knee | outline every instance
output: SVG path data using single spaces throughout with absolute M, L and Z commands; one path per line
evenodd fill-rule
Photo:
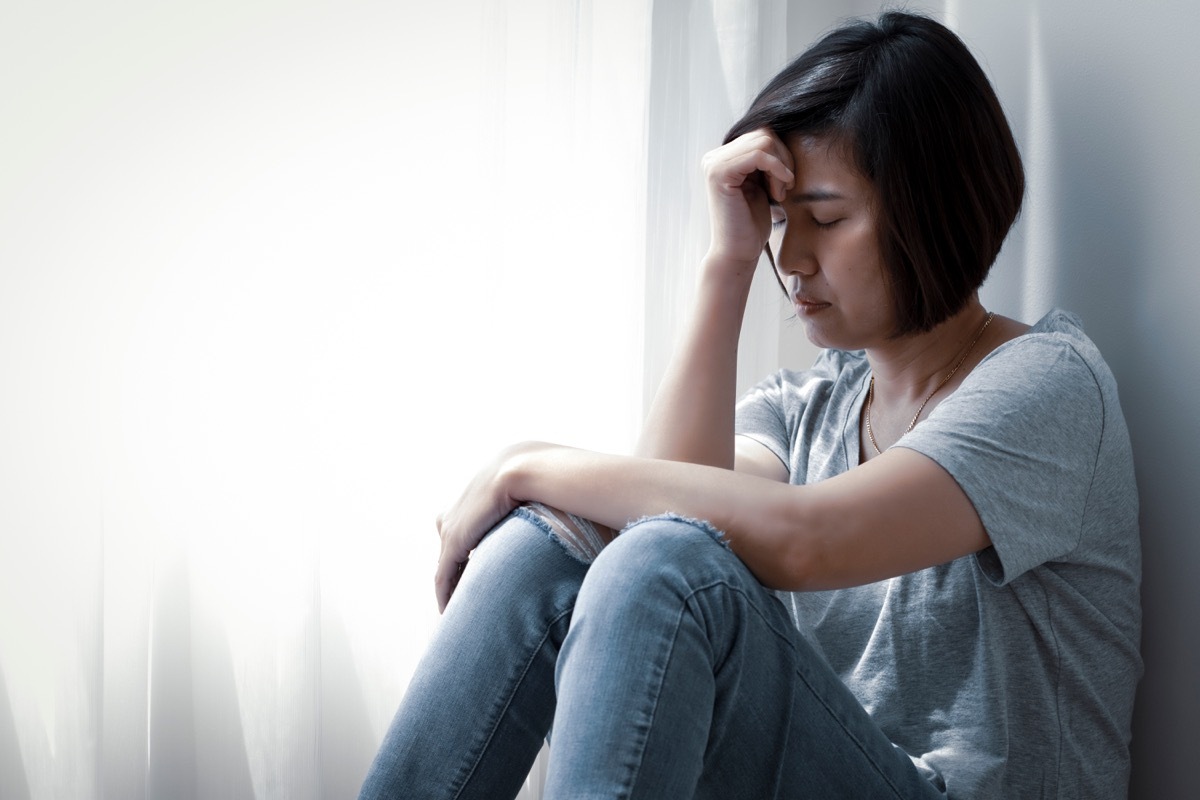
M 531 515 L 513 513 L 504 519 L 483 538 L 471 555 L 456 593 L 478 593 L 497 601 L 501 598 L 530 595 L 529 587 L 538 587 L 539 591 L 557 592 L 578 585 L 587 569 L 554 538 L 546 525 Z
M 706 522 L 686 519 L 671 515 L 645 518 L 626 528 L 599 554 L 585 580 L 584 592 L 603 593 L 606 602 L 635 601 L 647 592 L 664 587 L 687 593 L 697 585 L 743 566 L 725 544 L 721 533 Z
M 623 541 L 625 549 L 641 554 L 658 556 L 665 561 L 676 561 L 711 556 L 728 550 L 723 533 L 706 521 L 687 518 L 671 514 L 643 518 L 624 529 L 616 541 Z

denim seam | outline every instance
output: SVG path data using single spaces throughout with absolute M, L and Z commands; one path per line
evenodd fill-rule
M 800 670 L 796 670 L 796 676 L 805 684 L 813 698 L 817 700 L 831 718 L 842 730 L 847 739 L 855 745 L 867 762 L 871 764 L 883 782 L 888 784 L 897 797 L 903 797 L 898 787 L 894 785 L 863 744 L 843 722 L 821 693 L 817 691 Z M 741 588 L 730 584 L 722 579 L 697 588 L 687 596 L 689 600 L 701 591 L 723 585 L 730 591 L 736 592 L 745 598 L 750 609 L 754 611 L 775 635 L 781 637 L 796 657 L 797 662 L 803 661 L 790 634 L 782 634 L 778 628 L 758 607 L 757 603 Z
M 651 707 L 649 722 L 637 745 L 639 751 L 636 763 L 632 770 L 629 783 L 625 787 L 627 791 L 622 793 L 619 797 L 630 797 L 644 761 L 650 731 L 653 727 L 662 693 L 662 687 L 666 677 L 667 667 L 671 660 L 678 637 L 678 632 L 686 607 L 686 600 L 678 613 L 671 639 L 671 646 L 666 652 L 662 665 L 662 674 L 654 689 L 654 701 Z
M 742 596 L 746 600 L 749 607 L 771 631 L 774 635 L 781 639 L 796 657 L 799 658 L 795 644 L 790 634 L 796 629 L 789 627 L 785 633 L 761 610 L 753 597 L 741 588 L 722 578 L 714 580 L 707 584 L 696 588 L 685 599 L 685 604 L 701 592 L 721 586 Z
M 866 763 L 870 764 L 882 781 L 892 788 L 892 792 L 899 798 L 904 798 L 904 794 L 900 794 L 900 787 L 896 786 L 884 771 L 880 767 L 863 744 L 842 722 L 840 717 L 836 715 L 833 709 L 798 669 L 796 675 L 807 686 L 813 697 L 821 704 L 831 720 L 836 722 L 848 739 L 858 748 L 858 752 L 863 754 Z
M 829 716 L 842 730 L 848 741 L 853 743 L 867 762 L 872 766 L 880 779 L 889 786 L 896 797 L 903 798 L 902 792 L 890 779 L 860 740 L 848 729 L 839 716 L 807 679 L 803 673 L 797 670 L 796 677 L 807 686 L 812 696 L 826 711 Z
M 795 674 L 806 686 L 813 698 L 817 700 L 831 718 L 842 730 L 847 739 L 855 745 L 867 762 L 871 764 L 882 781 L 886 783 L 897 797 L 903 797 L 899 788 L 892 782 L 860 740 L 846 726 L 832 707 L 798 669 Z M 790 650 L 797 655 L 796 661 L 802 661 L 797 652 L 797 648 L 789 635 L 782 634 L 770 619 L 766 617 L 756 603 L 744 590 L 722 579 L 713 581 L 706 585 L 695 589 L 688 595 L 687 601 L 702 591 L 722 585 L 728 590 L 735 592 L 745 598 L 750 609 L 752 609 L 776 636 L 782 638 Z
M 452 800 L 459 798 L 470 783 L 484 755 L 491 743 L 517 691 L 554 627 L 565 617 L 571 614 L 574 606 L 563 610 L 549 620 L 542 635 L 530 652 L 529 657 L 511 685 L 512 686 L 503 705 L 496 716 L 489 733 L 479 750 L 474 761 L 467 770 L 464 779 L 452 796 Z M 546 533 L 559 544 L 562 550 L 575 561 L 580 561 L 558 539 L 545 521 L 531 511 L 518 507 L 513 513 L 530 522 Z
M 761 611 L 754 600 L 742 589 L 721 578 L 695 588 L 683 597 L 671 638 L 671 646 L 666 652 L 663 662 L 662 678 L 654 688 L 654 702 L 651 707 L 649 724 L 646 729 L 647 733 L 638 744 L 640 750 L 637 761 L 631 775 L 630 792 L 643 764 L 650 729 L 652 729 L 662 691 L 662 682 L 666 676 L 666 666 L 670 663 L 673 653 L 682 619 L 692 599 L 701 592 L 721 586 L 740 595 L 746 599 L 747 603 L 775 635 L 783 639 L 785 643 L 794 653 L 795 647 L 789 636 L 781 633 L 778 629 Z M 672 514 L 645 518 L 639 521 L 658 519 L 671 519 L 695 524 L 699 521 L 692 520 Z M 717 529 L 706 523 L 696 525 L 711 534 L 720 534 Z M 722 540 L 718 539 L 718 543 L 725 544 Z
M 554 626 L 565 616 L 569 615 L 573 609 L 566 609 L 549 621 L 543 634 L 531 651 L 530 656 L 514 682 L 505 702 L 499 711 L 488 735 L 477 755 L 467 772 L 465 778 L 454 794 L 452 800 L 459 798 L 467 787 L 473 777 L 478 766 L 491 743 L 509 707 L 512 703 L 513 697 L 544 644 Z
M 665 680 L 665 665 L 669 664 L 678 636 L 678 630 L 688 603 L 698 594 L 713 588 L 723 587 L 742 596 L 747 602 L 748 607 L 753 610 L 775 635 L 781 638 L 791 651 L 797 655 L 796 661 L 801 661 L 790 635 L 781 633 L 776 625 L 766 616 L 747 592 L 722 578 L 695 588 L 684 597 L 675 625 L 675 630 L 664 663 L 663 675 Z M 796 677 L 804 683 L 811 695 L 826 711 L 829 716 L 841 729 L 849 742 L 855 746 L 863 757 L 874 769 L 881 780 L 889 786 L 896 797 L 903 798 L 901 791 L 890 779 L 860 740 L 848 729 L 839 716 L 801 672 L 796 669 Z M 649 730 L 656 714 L 662 686 L 661 680 L 656 688 L 654 705 L 652 709 Z M 633 776 L 635 782 L 645 754 L 646 737 L 640 743 L 641 752 Z M 663 515 L 657 518 L 669 518 L 689 522 L 693 521 L 673 515 Z M 705 524 L 700 526 L 711 533 L 717 529 Z

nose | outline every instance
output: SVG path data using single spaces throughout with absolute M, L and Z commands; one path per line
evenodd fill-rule
M 780 274 L 785 276 L 789 274 L 811 275 L 816 273 L 819 267 L 818 262 L 812 249 L 810 240 L 799 231 L 795 227 L 784 230 L 782 237 L 777 237 L 773 245 L 773 251 L 776 267 Z

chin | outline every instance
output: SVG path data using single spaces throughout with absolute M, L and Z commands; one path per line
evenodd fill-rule
M 876 346 L 889 339 L 889 330 L 879 325 L 859 326 L 842 324 L 845 319 L 804 319 L 806 337 L 814 346 L 825 349 L 835 349 L 847 351 L 865 350 L 869 347 Z
M 844 347 L 841 343 L 842 338 L 835 335 L 824 326 L 818 324 L 812 321 L 805 321 L 805 335 L 809 342 L 818 348 L 827 349 L 831 348 L 836 349 L 855 349 Z

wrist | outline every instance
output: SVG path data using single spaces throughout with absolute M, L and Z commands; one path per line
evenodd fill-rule
M 740 329 L 751 289 L 755 265 L 715 259 L 706 258 L 702 263 L 698 281 L 694 309 L 704 320 L 705 327 L 711 329 L 714 324 L 723 330 L 725 325 L 733 325 Z
M 536 454 L 551 446 L 540 442 L 528 441 L 512 445 L 503 451 L 499 468 L 496 475 L 497 488 L 513 507 L 523 502 L 538 499 L 529 495 L 530 480 L 535 470 Z
M 748 291 L 759 262 L 759 258 L 749 259 L 724 254 L 710 250 L 701 261 L 700 274 L 702 283 L 718 284 L 730 288 L 744 288 Z

